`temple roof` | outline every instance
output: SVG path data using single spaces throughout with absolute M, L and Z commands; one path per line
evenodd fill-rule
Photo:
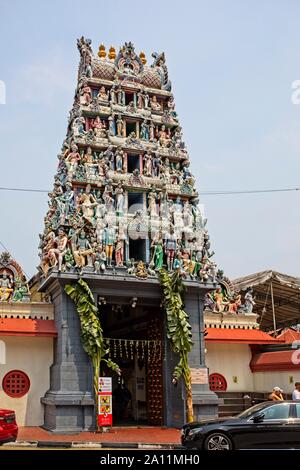
M 255 304 L 254 311 L 260 316 L 259 320 L 260 328 L 267 330 L 274 329 L 272 302 L 272 290 L 273 292 L 276 329 L 286 326 L 291 326 L 300 323 L 300 278 L 280 273 L 273 270 L 268 270 L 256 273 L 238 278 L 232 281 L 234 288 L 238 291 L 244 291 L 252 287 L 254 291 Z
M 229 328 L 207 328 L 206 331 L 205 341 L 212 342 L 224 343 L 239 344 L 267 344 L 280 343 L 284 341 L 273 337 L 262 331 L 257 329 L 230 328 Z

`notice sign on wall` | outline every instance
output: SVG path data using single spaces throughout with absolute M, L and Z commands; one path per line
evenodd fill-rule
M 99 400 L 98 401 L 98 426 L 112 426 L 112 377 L 99 377 L 98 396 Z

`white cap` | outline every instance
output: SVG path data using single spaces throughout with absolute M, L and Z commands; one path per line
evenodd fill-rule
M 276 386 L 272 389 L 275 391 L 279 391 L 281 392 L 283 391 L 279 388 L 281 387 Z

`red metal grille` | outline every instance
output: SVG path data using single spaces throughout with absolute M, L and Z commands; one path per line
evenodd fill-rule
M 227 383 L 225 377 L 220 374 L 216 373 L 212 373 L 214 374 L 210 374 L 209 379 L 210 390 L 215 391 L 226 391 L 227 389 Z
M 15 398 L 19 398 L 25 395 L 29 391 L 30 387 L 30 381 L 28 375 L 23 372 L 19 370 L 12 370 L 5 375 L 2 382 L 2 387 L 4 392 L 9 396 Z

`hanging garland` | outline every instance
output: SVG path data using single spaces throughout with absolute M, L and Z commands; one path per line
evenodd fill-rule
M 183 378 L 186 391 L 186 412 L 187 422 L 193 422 L 193 408 L 192 395 L 191 374 L 188 362 L 188 354 L 193 346 L 192 339 L 191 327 L 188 320 L 189 320 L 188 314 L 184 311 L 183 298 L 185 288 L 178 270 L 170 274 L 163 268 L 159 270 L 159 279 L 163 289 L 164 301 L 164 305 L 167 316 L 167 336 L 172 345 L 173 351 L 179 355 L 179 361 L 173 372 L 173 383 L 177 384 L 180 378 Z
M 80 321 L 81 329 L 80 337 L 84 349 L 91 359 L 94 372 L 95 413 L 96 415 L 96 426 L 98 431 L 98 421 L 97 417 L 98 409 L 98 386 L 101 362 L 104 362 L 110 368 L 117 373 L 120 374 L 120 370 L 118 365 L 109 358 L 111 357 L 105 358 L 109 353 L 109 349 L 106 342 L 103 337 L 103 332 L 98 314 L 98 312 L 93 295 L 88 285 L 83 279 L 79 279 L 77 283 L 72 285 L 68 284 L 65 287 L 65 291 L 70 298 L 74 301 Z

